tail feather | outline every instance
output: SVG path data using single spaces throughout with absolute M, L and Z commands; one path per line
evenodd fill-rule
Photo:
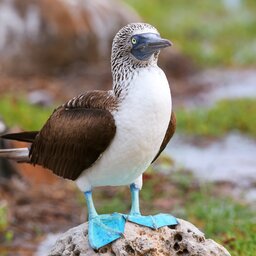
M 0 149 L 0 158 L 5 158 L 17 161 L 18 162 L 28 162 L 30 161 L 29 156 L 29 149 L 27 148 L 15 148 L 13 149 Z
M 33 143 L 33 140 L 34 142 L 36 136 L 38 133 L 38 131 L 29 131 L 31 132 L 26 132 L 14 133 L 2 135 L 1 138 L 10 140 L 14 140 L 26 142 Z

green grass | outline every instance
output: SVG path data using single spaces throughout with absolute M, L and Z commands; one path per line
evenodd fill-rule
M 9 127 L 18 126 L 25 130 L 36 130 L 40 129 L 47 119 L 52 112 L 54 108 L 45 108 L 37 106 L 31 105 L 23 99 L 18 99 L 6 96 L 0 99 L 0 114 L 1 116 Z
M 162 175 L 155 172 L 150 174 L 146 174 L 146 177 L 140 197 L 141 201 L 141 209 L 143 214 L 153 214 L 161 212 L 168 212 L 180 218 L 187 220 L 195 225 L 204 232 L 206 237 L 214 240 L 224 246 L 230 252 L 232 256 L 254 256 L 256 249 L 256 221 L 255 210 L 249 205 L 240 201 L 237 201 L 231 198 L 226 194 L 220 192 L 221 189 L 216 184 L 208 183 L 201 184 L 197 180 L 189 171 L 174 171 L 171 175 Z M 115 211 L 124 212 L 129 212 L 130 204 L 130 198 L 128 188 L 121 187 L 119 188 L 98 189 L 94 191 L 94 196 L 97 210 L 101 213 L 107 213 Z M 160 200 L 165 201 L 168 206 L 164 209 L 156 204 Z
M 255 116 L 256 110 L 256 99 L 239 99 L 237 100 L 224 100 L 219 102 L 210 109 L 204 108 L 189 110 L 180 109 L 176 111 L 177 119 L 177 131 L 186 134 L 198 136 L 210 136 L 217 137 L 222 136 L 231 131 L 238 131 L 253 137 L 256 137 L 256 120 Z M 16 99 L 9 97 L 0 98 L 0 113 L 9 127 L 18 126 L 25 130 L 37 130 L 41 128 L 52 112 L 54 108 L 47 108 L 31 105 L 22 99 Z
M 210 136 L 217 137 L 222 136 L 231 131 L 238 131 L 253 137 L 256 137 L 256 120 L 255 116 L 256 110 L 256 99 L 240 99 L 236 100 L 224 100 L 217 103 L 216 105 L 209 109 L 203 108 L 191 110 L 179 110 L 176 112 L 177 118 L 177 131 L 191 135 L 202 136 Z
M 256 218 L 253 210 L 248 205 L 234 202 L 231 198 L 225 198 L 215 197 L 211 194 L 209 189 L 201 189 L 201 191 L 197 191 L 190 194 L 188 200 L 189 204 L 185 205 L 185 218 L 189 220 L 197 226 L 202 229 L 208 238 L 211 238 L 218 242 L 227 248 L 233 256 L 253 256 L 256 250 Z
M 186 0 L 154 0 L 150 1 L 144 0 L 139 1 L 133 0 L 126 0 L 143 18 L 147 22 L 151 23 L 156 26 L 162 35 L 167 37 L 173 41 L 176 48 L 181 49 L 182 52 L 191 57 L 202 66 L 209 65 L 229 65 L 242 66 L 255 64 L 256 54 L 256 40 L 255 36 L 256 32 L 256 1 L 252 0 L 247 0 L 241 1 L 241 8 L 234 10 L 229 10 L 223 5 L 223 1 L 201 0 L 188 1 Z
M 0 200 L 0 231 L 4 231 L 8 225 L 8 216 L 7 205 L 3 203 Z
M 4 241 L 8 243 L 12 241 L 13 237 L 13 232 L 9 230 L 8 229 L 9 222 L 8 217 L 8 208 L 6 203 L 0 201 L 0 243 Z
M 177 171 L 172 175 L 171 180 L 175 182 L 177 188 L 180 192 L 180 196 L 185 198 L 180 210 L 179 208 L 174 209 L 176 210 L 180 217 L 190 221 L 205 233 L 206 238 L 210 238 L 223 245 L 230 252 L 232 256 L 251 256 L 255 255 L 256 247 L 256 222 L 255 209 L 251 206 L 245 203 L 239 202 L 220 192 L 220 188 L 214 183 L 210 183 L 198 184 L 198 182 L 190 172 Z

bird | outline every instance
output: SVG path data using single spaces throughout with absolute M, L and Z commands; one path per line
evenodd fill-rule
M 123 236 L 126 220 L 154 229 L 164 226 L 177 225 L 178 221 L 174 216 L 162 213 L 155 215 L 143 216 L 140 211 L 139 198 L 139 192 L 142 188 L 142 176 L 144 172 L 156 159 L 164 149 L 175 132 L 176 124 L 176 118 L 172 108 L 172 101 L 169 83 L 164 72 L 157 64 L 160 50 L 173 45 L 170 41 L 161 37 L 157 29 L 148 23 L 129 23 L 118 31 L 113 40 L 111 55 L 111 69 L 113 81 L 112 89 L 107 91 L 95 90 L 85 92 L 71 99 L 55 109 L 40 131 L 36 131 L 6 134 L 1 137 L 5 139 L 23 141 L 31 143 L 30 148 L 24 148 L 0 150 L 0 156 L 22 162 L 26 162 L 48 168 L 56 175 L 75 181 L 79 189 L 84 193 L 88 209 L 89 235 L 89 242 L 92 248 L 97 249 Z M 131 209 L 129 214 L 118 213 L 106 214 L 98 214 L 95 208 L 92 196 L 92 189 L 102 186 L 130 186 L 131 198 Z

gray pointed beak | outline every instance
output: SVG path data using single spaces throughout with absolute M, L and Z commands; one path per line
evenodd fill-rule
M 170 41 L 166 39 L 162 39 L 161 37 L 157 38 L 150 38 L 147 40 L 146 47 L 147 47 L 151 49 L 158 50 L 164 48 L 169 47 L 173 45 Z
M 169 40 L 161 38 L 160 35 L 153 33 L 142 33 L 144 34 L 139 34 L 134 36 L 136 39 L 136 44 L 133 45 L 131 52 L 134 56 L 135 57 L 139 60 L 147 61 L 153 54 L 161 49 L 172 46 L 172 44 Z

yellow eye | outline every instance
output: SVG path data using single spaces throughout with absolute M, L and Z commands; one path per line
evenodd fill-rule
M 136 44 L 137 42 L 137 40 L 133 37 L 131 40 L 132 44 Z

